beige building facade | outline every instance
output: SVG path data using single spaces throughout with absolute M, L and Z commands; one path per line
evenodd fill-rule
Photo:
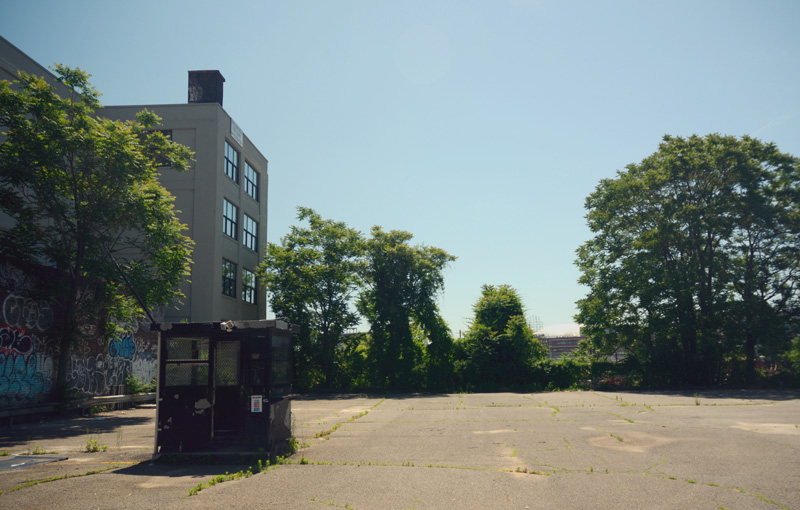
M 174 141 L 190 148 L 195 153 L 193 165 L 184 173 L 165 168 L 161 172 L 160 182 L 175 198 L 175 207 L 179 220 L 188 226 L 188 234 L 195 242 L 190 280 L 182 289 L 185 295 L 183 303 L 164 312 L 163 322 L 191 322 L 266 319 L 265 294 L 254 278 L 257 267 L 263 259 L 267 222 L 268 161 L 221 106 L 221 85 L 218 94 L 213 91 L 210 101 L 173 105 L 106 106 L 98 114 L 111 119 L 129 120 L 145 108 L 156 113 L 162 120 L 161 130 Z M 193 96 L 190 89 L 189 99 L 209 100 L 209 96 Z M 217 71 L 201 71 L 201 73 L 213 73 L 222 78 Z

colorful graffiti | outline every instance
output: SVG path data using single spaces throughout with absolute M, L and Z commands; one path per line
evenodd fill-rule
M 51 336 L 59 314 L 50 301 L 30 298 L 32 291 L 49 268 L 24 269 L 5 262 L 0 264 L 0 372 L 0 408 L 13 407 L 51 400 L 57 374 L 58 338 Z M 134 320 L 118 324 L 126 333 L 107 342 L 99 337 L 97 326 L 89 324 L 81 327 L 82 336 L 71 349 L 66 376 L 68 390 L 86 397 L 106 395 L 122 391 L 128 376 L 132 375 L 141 381 L 148 383 L 155 378 L 157 371 L 157 348 L 156 333 L 149 333 L 149 323 Z
M 0 323 L 0 405 L 10 405 L 41 400 L 47 397 L 52 388 L 53 378 L 53 358 L 46 354 L 45 345 L 47 341 L 36 336 L 32 332 L 43 332 L 51 327 L 54 319 L 53 312 L 48 302 L 35 300 L 9 293 L 2 302 L 2 323 Z M 12 271 L 6 270 L 3 275 L 14 275 L 15 281 L 14 288 L 19 288 L 19 274 Z
M 115 358 L 119 357 L 130 360 L 133 360 L 136 354 L 136 345 L 132 335 L 128 335 L 124 337 L 118 337 L 109 342 L 108 353 L 110 357 Z
M 0 402 L 5 404 L 23 401 L 35 401 L 47 396 L 52 389 L 52 358 L 38 355 L 0 354 Z
M 88 395 L 104 395 L 120 391 L 120 387 L 125 384 L 128 376 L 133 376 L 144 383 L 148 383 L 155 378 L 157 370 L 156 344 L 153 340 L 130 335 L 123 337 L 118 337 L 109 342 L 106 352 L 99 353 L 94 355 L 73 355 L 67 377 L 72 389 Z

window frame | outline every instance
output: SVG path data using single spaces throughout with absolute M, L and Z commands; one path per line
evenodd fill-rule
M 240 155 L 239 151 L 229 142 L 225 139 L 224 154 L 224 172 L 231 180 L 237 184 L 239 184 L 239 177 Z
M 243 212 L 243 219 L 242 223 L 243 229 L 243 245 L 247 248 L 256 253 L 258 253 L 258 230 L 259 226 L 257 221 L 247 214 Z M 248 230 L 248 223 L 250 222 L 254 228 L 252 232 Z
M 237 276 L 238 270 L 237 264 L 229 260 L 222 258 L 222 295 L 236 299 Z M 234 276 L 230 277 L 230 272 L 232 270 Z M 226 292 L 230 288 L 230 293 Z
M 244 171 L 245 190 L 246 194 L 252 198 L 257 202 L 259 202 L 260 173 L 256 169 L 251 166 L 247 160 L 245 160 Z M 253 181 L 250 174 L 255 177 Z
M 223 198 L 223 234 L 234 240 L 238 240 L 238 228 L 239 224 L 238 220 L 239 208 L 237 205 L 225 198 Z M 229 211 L 233 213 L 233 217 L 229 216 Z
M 256 305 L 258 301 L 257 296 L 257 282 L 255 273 L 243 267 L 242 270 L 242 300 L 244 303 Z M 252 280 L 248 282 L 248 276 Z M 247 284 L 252 282 L 252 286 Z

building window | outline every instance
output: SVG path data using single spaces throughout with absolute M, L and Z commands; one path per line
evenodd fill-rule
M 253 304 L 257 304 L 256 281 L 255 273 L 243 268 L 242 273 L 242 300 L 247 303 Z
M 238 239 L 237 235 L 238 233 L 238 207 L 230 202 L 226 199 L 224 199 L 223 210 L 223 232 L 225 234 L 233 239 Z
M 243 245 L 256 253 L 258 250 L 258 223 L 246 214 L 243 217 Z
M 244 175 L 245 181 L 245 190 L 247 194 L 251 196 L 254 200 L 259 201 L 259 174 L 251 167 L 247 161 L 245 161 L 245 171 Z
M 236 296 L 236 281 L 237 265 L 231 262 L 223 259 L 222 264 L 222 294 L 235 298 Z
M 226 140 L 225 144 L 224 157 L 224 170 L 226 175 L 231 179 L 238 184 L 239 182 L 239 154 Z

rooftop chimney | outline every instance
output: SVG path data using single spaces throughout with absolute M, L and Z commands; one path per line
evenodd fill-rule
M 223 106 L 223 84 L 225 80 L 218 70 L 207 70 L 203 71 L 188 71 L 188 103 L 218 103 Z

